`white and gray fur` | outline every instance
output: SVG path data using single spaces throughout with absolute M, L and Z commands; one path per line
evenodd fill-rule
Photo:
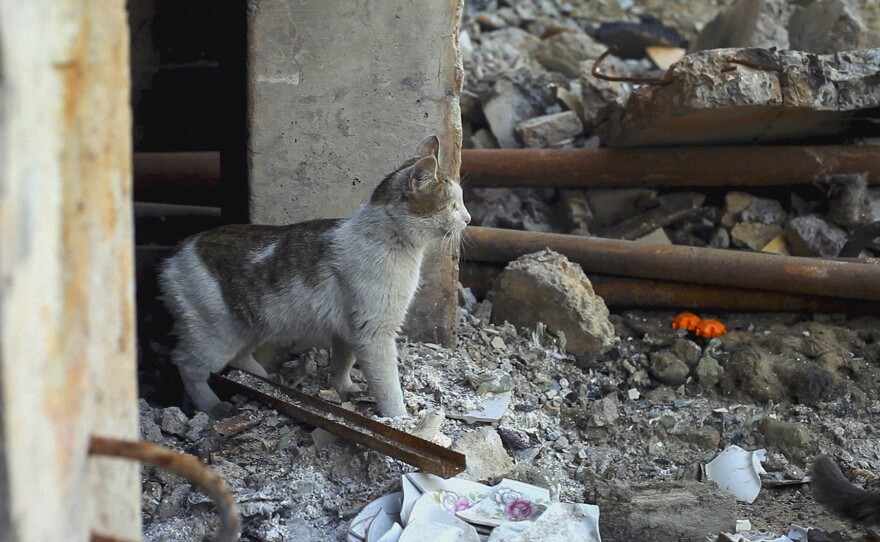
M 175 319 L 175 333 L 180 339 L 172 357 L 197 408 L 219 417 L 229 412 L 230 406 L 220 401 L 207 384 L 209 373 L 220 371 L 228 364 L 265 376 L 265 370 L 251 357 L 254 349 L 263 344 L 294 344 L 298 346 L 330 346 L 332 354 L 330 382 L 342 396 L 359 389 L 349 376 L 357 358 L 382 416 L 406 415 L 397 367 L 396 336 L 419 283 L 420 268 L 426 247 L 440 239 L 455 243 L 471 217 L 463 205 L 461 185 L 437 172 L 439 142 L 434 135 L 418 145 L 416 157 L 383 180 L 367 203 L 346 220 L 320 220 L 285 226 L 235 225 L 200 233 L 182 242 L 177 252 L 164 263 L 159 276 L 165 302 Z

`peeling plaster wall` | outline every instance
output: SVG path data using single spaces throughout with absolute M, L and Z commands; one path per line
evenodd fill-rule
M 463 81 L 457 34 L 463 0 L 440 0 L 429 2 L 327 2 L 323 0 L 250 0 L 248 28 L 249 149 L 250 218 L 253 223 L 283 224 L 323 217 L 348 217 L 383 178 L 410 157 L 419 141 L 433 133 L 441 137 L 441 169 L 454 178 L 459 178 L 461 137 L 459 98 Z M 423 267 L 423 287 L 410 312 L 407 332 L 412 338 L 452 344 L 456 299 L 457 258 L 443 257 L 436 248 L 430 253 Z
M 131 117 L 129 103 L 128 31 L 123 0 L 0 0 L 0 43 L 3 111 L 0 117 L 0 312 L 0 415 L 5 444 L 2 469 L 8 475 L 0 504 L 9 525 L 0 528 L 4 542 L 31 540 L 86 541 L 91 531 L 132 539 L 140 537 L 139 482 L 137 463 L 87 457 L 89 434 L 136 439 L 138 435 L 134 332 L 131 194 Z

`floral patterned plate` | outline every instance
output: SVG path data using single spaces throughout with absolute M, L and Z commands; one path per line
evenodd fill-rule
M 550 503 L 550 492 L 546 489 L 513 480 L 503 479 L 499 484 L 493 486 L 489 494 L 479 501 L 468 507 L 461 507 L 455 512 L 457 516 L 473 524 L 492 526 L 497 526 L 510 521 L 534 521 L 546 510 Z

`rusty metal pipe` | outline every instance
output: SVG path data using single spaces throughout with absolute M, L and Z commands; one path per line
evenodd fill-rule
M 604 275 L 589 274 L 589 278 L 597 295 L 603 298 L 607 306 L 616 309 L 627 309 L 631 308 L 679 310 L 685 308 L 689 310 L 709 310 L 739 312 L 805 312 L 867 314 L 880 312 L 880 305 L 874 302 L 771 291 L 693 284 L 662 280 L 615 277 Z M 484 297 L 491 288 L 494 281 L 504 268 L 500 265 L 475 262 L 465 262 L 461 264 L 460 280 L 463 286 L 470 288 L 477 297 Z
M 577 188 L 600 187 L 667 186 L 688 187 L 789 185 L 810 183 L 829 175 L 849 173 L 867 173 L 869 184 L 880 184 L 880 146 L 714 146 L 623 149 L 466 149 L 462 151 L 462 176 L 470 187 L 564 187 Z
M 133 154 L 133 171 L 135 190 L 144 189 L 159 185 L 165 186 L 178 185 L 215 189 L 219 187 L 220 177 L 220 152 L 139 152 Z
M 880 265 L 813 258 L 804 258 L 706 248 L 679 246 L 648 246 L 631 241 L 616 240 L 478 227 L 468 227 L 469 242 L 465 249 L 467 259 L 480 262 L 506 263 L 526 254 L 549 248 L 561 253 L 580 265 L 587 274 L 591 273 L 682 282 L 688 284 L 700 284 L 854 299 L 880 301 Z

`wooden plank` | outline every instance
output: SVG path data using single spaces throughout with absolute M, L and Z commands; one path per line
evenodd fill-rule
M 133 297 L 133 256 L 131 202 L 131 118 L 129 102 L 128 32 L 124 0 L 36 0 L 32 1 L 0 0 L 0 79 L 3 113 L 0 117 L 0 232 L 3 256 L 0 260 L 0 427 L 6 449 L 0 467 L 6 477 L 0 505 L 0 539 L 11 542 L 45 540 L 86 541 L 91 531 L 132 539 L 140 538 L 139 481 L 137 464 L 87 457 L 89 434 L 130 438 L 138 438 Z

